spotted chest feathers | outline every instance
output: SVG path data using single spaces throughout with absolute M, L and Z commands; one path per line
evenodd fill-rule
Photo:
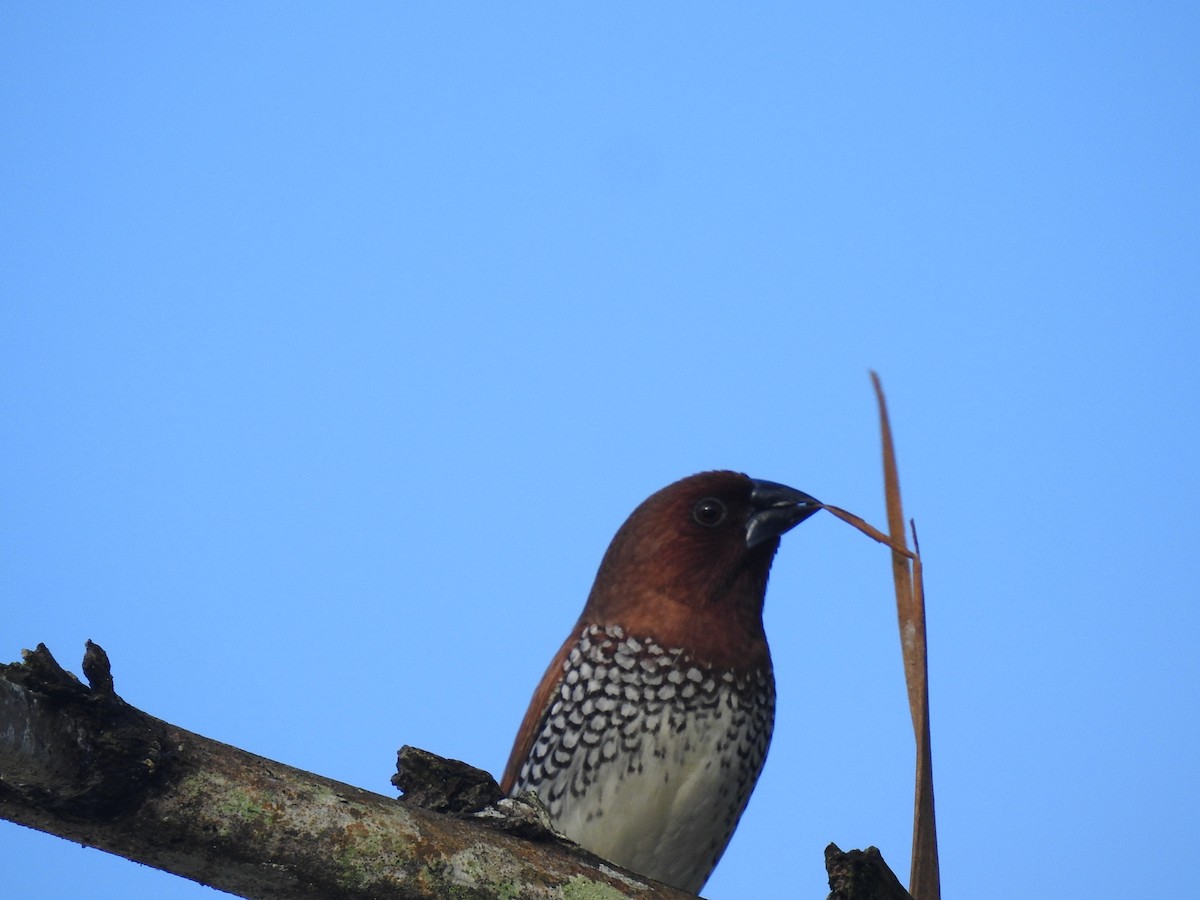
M 699 890 L 726 847 L 765 761 L 773 724 L 775 693 L 770 665 L 744 673 L 717 670 L 693 661 L 681 648 L 664 648 L 649 639 L 626 634 L 620 626 L 586 626 L 566 658 L 557 691 L 541 721 L 530 753 L 520 768 L 515 788 L 536 790 L 558 828 L 575 841 L 615 863 L 694 893 Z

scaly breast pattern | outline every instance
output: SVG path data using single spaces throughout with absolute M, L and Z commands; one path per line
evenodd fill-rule
M 560 831 L 593 852 L 617 864 L 685 890 L 698 893 L 726 847 L 764 763 L 772 730 L 775 700 L 773 676 L 769 666 L 745 673 L 717 670 L 691 660 L 680 648 L 663 648 L 648 637 L 627 635 L 620 626 L 586 626 L 564 663 L 557 693 L 543 716 L 533 748 L 517 776 L 516 789 L 535 789 Z

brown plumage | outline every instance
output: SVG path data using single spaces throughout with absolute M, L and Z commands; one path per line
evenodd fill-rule
M 538 685 L 518 733 L 501 784 L 506 793 L 536 789 L 559 830 L 605 859 L 685 890 L 699 891 L 723 852 L 763 765 L 773 723 L 774 682 L 761 616 L 768 575 L 781 535 L 821 507 L 813 498 L 791 488 L 726 471 L 694 474 L 659 491 L 641 504 L 618 531 L 604 557 L 583 612 Z

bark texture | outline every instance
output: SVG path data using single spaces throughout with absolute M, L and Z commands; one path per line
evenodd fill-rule
M 827 900 L 913 900 L 886 864 L 877 848 L 869 847 L 865 850 L 842 851 L 832 842 L 825 850 L 826 864 L 831 892 Z

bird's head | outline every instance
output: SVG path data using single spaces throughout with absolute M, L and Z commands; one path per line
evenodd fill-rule
M 768 574 L 781 535 L 822 508 L 813 497 L 791 488 L 727 470 L 696 474 L 667 486 L 644 501 L 622 525 L 606 552 L 581 619 L 581 624 L 620 625 L 630 633 L 653 636 L 661 645 L 683 647 L 711 664 L 758 663 L 767 652 L 761 617 Z

